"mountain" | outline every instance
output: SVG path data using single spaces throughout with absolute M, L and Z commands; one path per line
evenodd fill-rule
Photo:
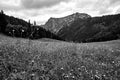
M 94 17 L 83 19 L 81 19 L 79 18 L 72 23 L 69 26 L 65 27 L 64 27 L 56 34 L 67 41 L 82 42 L 91 42 L 106 41 L 111 40 L 120 39 L 120 14 L 115 14 L 117 15 L 108 15 L 100 17 Z
M 52 18 L 52 17 L 47 21 L 43 27 L 48 30 L 49 30 L 54 33 L 57 34 L 61 28 L 63 28 L 67 26 L 70 26 L 72 23 L 73 22 L 78 19 L 80 18 L 81 19 L 86 19 L 92 17 L 90 15 L 83 13 L 75 13 L 73 14 L 65 17 L 59 18 Z
M 0 15 L 0 33 L 2 33 L 9 36 L 16 37 L 28 38 L 32 39 L 49 38 L 53 39 L 69 41 L 78 42 L 95 42 L 104 41 L 120 39 L 120 14 L 110 15 L 103 16 L 97 17 L 91 17 L 90 15 L 83 13 L 75 13 L 71 15 L 65 16 L 67 17 L 57 18 L 50 18 L 46 24 L 42 26 L 39 26 L 33 25 L 29 22 L 27 22 L 21 19 L 13 17 L 14 16 L 9 16 L 1 12 Z

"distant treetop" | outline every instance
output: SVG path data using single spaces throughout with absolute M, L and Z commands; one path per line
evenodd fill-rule
M 2 9 L 0 13 L 3 14 L 4 14 L 4 11 Z

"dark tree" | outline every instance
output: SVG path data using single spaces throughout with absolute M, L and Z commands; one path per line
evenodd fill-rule
M 31 29 L 31 24 L 29 19 L 28 24 L 28 28 L 27 33 L 28 31 L 28 37 L 32 36 L 31 35 L 32 30 Z
M 36 25 L 36 21 L 34 21 L 34 25 Z
M 4 14 L 4 12 L 5 11 L 1 10 L 1 14 Z
M 31 27 L 30 20 L 28 22 L 28 27 L 30 28 Z
M 1 33 L 5 33 L 6 25 L 8 24 L 5 18 L 5 14 L 4 14 L 3 10 L 1 10 L 0 15 L 0 31 Z

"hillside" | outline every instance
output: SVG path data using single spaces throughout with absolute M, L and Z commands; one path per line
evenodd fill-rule
M 62 39 L 48 30 L 46 30 L 40 26 L 34 25 L 33 26 L 30 22 L 30 19 L 29 22 L 27 22 L 21 19 L 13 17 L 14 16 L 9 16 L 3 13 L 5 12 L 1 11 L 0 14 L 0 33 L 1 33 L 8 36 L 15 37 L 28 38 L 33 39 L 48 38 L 62 40 L 64 39 Z
M 22 19 L 18 18 L 17 18 L 13 16 L 4 15 L 7 22 L 8 23 L 9 23 L 13 25 L 22 25 L 24 27 L 28 27 L 28 22 Z
M 119 80 L 120 60 L 120 40 L 118 40 L 107 42 L 88 43 L 84 43 L 80 44 L 64 42 L 60 41 L 54 42 L 36 40 L 32 40 L 16 38 L 12 38 L 0 35 L 0 79 L 3 80 L 29 80 Z
M 117 15 L 108 15 L 100 17 L 93 17 L 86 19 L 82 20 L 84 19 L 78 19 L 73 22 L 70 26 L 64 27 L 61 29 L 60 30 L 57 34 L 57 35 L 61 37 L 67 41 L 82 42 L 93 42 L 106 41 L 120 39 L 120 14 L 115 14 Z
M 78 19 L 81 18 L 79 19 L 84 19 L 92 17 L 87 14 L 83 13 L 74 13 L 74 14 L 66 16 L 67 17 L 57 18 L 52 18 L 52 17 L 44 24 L 46 25 L 43 25 L 44 28 L 51 31 L 52 32 L 56 34 L 58 33 L 60 29 L 66 27 L 66 26 L 70 26 L 72 23 L 73 22 Z

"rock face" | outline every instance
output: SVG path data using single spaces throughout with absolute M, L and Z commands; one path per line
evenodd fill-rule
M 73 14 L 65 17 L 59 18 L 50 18 L 46 23 L 44 26 L 45 29 L 49 30 L 54 33 L 57 34 L 60 30 L 61 29 L 64 27 L 68 27 L 69 26 L 76 20 L 80 18 L 81 19 L 86 19 L 92 17 L 90 15 L 83 13 L 75 13 Z

